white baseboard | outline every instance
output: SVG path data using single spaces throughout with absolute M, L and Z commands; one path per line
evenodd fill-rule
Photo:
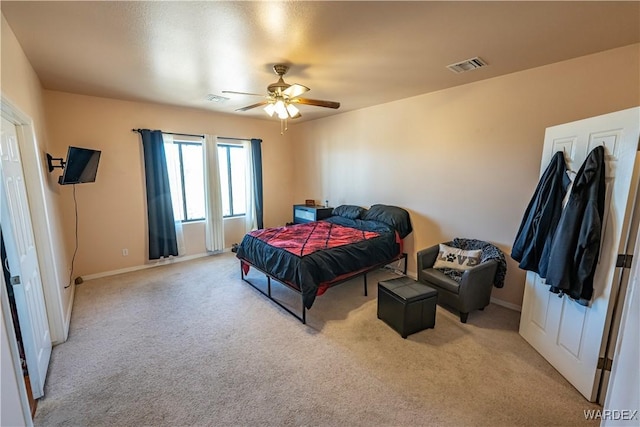
M 498 299 L 492 297 L 490 300 L 491 303 L 510 309 L 519 312 L 521 312 L 522 306 L 518 305 Z M 412 271 L 408 271 L 406 275 L 412 278 L 412 279 L 417 280 L 417 273 Z
M 129 267 L 121 269 L 109 271 L 88 275 L 82 277 L 84 281 L 130 272 L 151 268 L 159 266 L 182 262 L 204 257 L 217 254 L 217 253 L 204 252 L 206 253 L 202 253 L 178 257 L 172 257 L 147 264 Z M 230 248 L 222 250 L 222 253 L 226 252 L 230 252 Z
M 490 300 L 491 303 L 510 309 L 519 312 L 521 312 L 522 307 L 518 305 L 511 303 L 498 299 L 492 297 Z
M 68 336 L 70 325 L 73 306 L 75 298 L 75 286 L 72 286 L 71 289 L 71 297 L 70 295 L 67 311 L 67 315 L 64 322 L 64 330 L 63 341 L 61 342 L 65 342 L 68 338 Z

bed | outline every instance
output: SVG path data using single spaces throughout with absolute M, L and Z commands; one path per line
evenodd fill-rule
M 408 211 L 395 206 L 376 204 L 367 209 L 352 205 L 343 205 L 334 209 L 330 217 L 319 221 L 274 228 L 255 230 L 245 235 L 237 250 L 241 268 L 241 278 L 302 322 L 306 324 L 306 310 L 311 308 L 317 296 L 322 295 L 328 288 L 358 276 L 363 276 L 365 297 L 367 293 L 366 274 L 374 270 L 398 260 L 404 260 L 404 271 L 406 275 L 407 255 L 403 251 L 403 240 L 412 230 Z M 272 278 L 301 295 L 301 314 L 296 313 L 271 296 L 271 283 Z M 266 292 L 246 278 L 251 267 L 266 275 L 267 287 Z

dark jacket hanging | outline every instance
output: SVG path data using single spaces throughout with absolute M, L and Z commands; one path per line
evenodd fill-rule
M 599 256 L 606 190 L 605 177 L 604 148 L 600 146 L 593 149 L 576 175 L 568 202 L 564 209 L 553 240 L 551 248 L 546 283 L 550 285 L 550 291 L 557 293 L 565 293 L 582 305 L 588 306 L 593 294 L 593 280 Z
M 567 170 L 563 152 L 557 151 L 554 155 L 542 176 L 537 186 L 533 196 L 527 208 L 514 242 L 511 257 L 520 263 L 519 268 L 537 273 L 542 277 L 546 276 L 549 247 L 562 212 L 562 202 L 565 196 L 570 181 L 566 173 Z

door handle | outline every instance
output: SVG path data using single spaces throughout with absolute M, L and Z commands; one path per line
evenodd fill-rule
M 13 276 L 10 278 L 10 282 L 12 286 L 20 285 L 21 283 L 21 281 L 20 276 Z

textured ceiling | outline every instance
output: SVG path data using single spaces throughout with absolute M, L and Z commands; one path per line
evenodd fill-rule
M 353 2 L 290 1 L 286 2 L 190 1 L 16 2 L 2 0 L 0 7 L 45 88 L 82 94 L 200 108 L 220 112 L 268 119 L 260 107 L 243 113 L 233 110 L 260 101 L 259 97 L 229 94 L 230 100 L 221 104 L 205 100 L 206 96 L 228 90 L 266 94 L 267 85 L 277 80 L 271 65 L 281 62 L 292 65 L 284 81 L 302 84 L 312 89 L 304 97 L 341 102 L 340 110 L 301 105 L 302 121 L 370 106 L 640 42 L 640 2 L 541 2 L 446 2 L 397 1 Z M 446 65 L 477 56 L 483 58 L 490 66 L 462 74 L 453 74 Z

